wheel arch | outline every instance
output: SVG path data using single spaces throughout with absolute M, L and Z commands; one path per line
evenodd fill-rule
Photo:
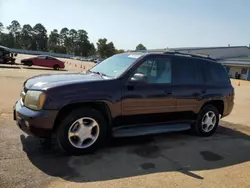
M 60 65 L 57 63 L 56 62 L 53 66 L 53 70 L 54 69 L 56 70 L 60 68 Z
M 94 102 L 84 102 L 68 104 L 66 105 L 62 108 L 61 109 L 57 115 L 57 116 L 54 122 L 53 131 L 56 131 L 61 122 L 63 118 L 64 117 L 68 114 L 74 110 L 78 109 L 83 107 L 90 108 L 94 109 L 98 111 L 102 114 L 104 118 L 107 123 L 107 125 L 110 125 L 112 120 L 111 112 L 110 109 L 106 103 L 102 101 L 96 101 Z
M 218 110 L 220 115 L 223 116 L 225 106 L 224 108 L 224 104 L 225 105 L 223 100 L 211 100 L 213 101 L 208 101 L 203 104 L 201 108 L 202 110 L 205 106 L 210 105 L 214 106 Z
M 25 60 L 21 60 L 21 64 L 22 63 L 25 65 L 30 65 L 28 66 L 33 65 L 33 63 L 32 59 L 23 59 Z

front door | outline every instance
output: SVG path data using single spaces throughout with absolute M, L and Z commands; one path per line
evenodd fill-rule
M 172 83 L 172 66 L 171 59 L 166 57 L 164 58 L 160 58 L 153 58 L 144 60 L 142 63 L 131 76 L 132 76 L 136 73 L 144 74 L 147 78 L 147 81 L 144 83 L 140 83 L 126 82 L 123 87 L 122 92 L 122 125 L 151 123 L 164 122 L 171 120 L 175 117 L 171 115 L 176 111 L 176 100 L 173 96 Z
M 46 65 L 44 66 L 49 67 L 54 67 L 52 66 L 56 65 L 56 59 L 52 57 L 47 56 L 46 61 Z
M 33 61 L 34 65 L 39 66 L 44 66 L 44 65 L 46 61 L 46 56 L 40 55 L 42 56 L 36 56 L 38 57 L 33 60 L 34 62 Z

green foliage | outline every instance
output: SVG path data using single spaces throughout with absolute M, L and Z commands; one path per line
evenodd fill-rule
M 115 52 L 118 54 L 126 52 L 122 49 L 120 49 Z
M 142 44 L 140 44 L 136 46 L 136 50 L 147 50 L 147 48 Z
M 0 34 L 1 32 L 4 28 L 3 24 L 0 22 Z
M 77 30 L 73 29 L 69 29 L 65 27 L 60 30 L 54 29 L 48 34 L 46 29 L 41 23 L 37 23 L 34 27 L 28 24 L 21 26 L 19 22 L 15 20 L 13 20 L 10 25 L 6 27 L 8 33 L 3 33 L 4 27 L 0 21 L 0 45 L 6 46 L 10 48 L 18 48 L 22 49 L 31 50 L 47 51 L 57 53 L 70 54 L 80 56 L 95 56 L 97 52 L 101 57 L 107 58 L 117 53 L 123 53 L 125 50 L 118 50 L 117 51 L 112 41 L 108 43 L 106 38 L 98 40 L 97 45 L 97 51 L 94 44 L 89 41 L 88 34 L 84 29 Z
M 107 58 L 115 54 L 116 52 L 116 50 L 114 46 L 113 42 L 111 42 L 107 43 L 107 39 L 105 38 L 101 39 L 99 39 L 97 43 L 97 51 L 100 57 L 101 56 L 103 58 Z
M 14 20 L 13 20 L 9 26 L 6 28 L 10 31 L 9 32 L 12 36 L 10 36 L 11 41 L 12 39 L 12 37 L 13 35 L 14 41 L 13 47 L 18 48 L 20 48 L 21 44 L 20 46 L 20 35 L 21 27 L 18 21 Z
M 21 47 L 24 49 L 30 50 L 32 49 L 31 46 L 33 39 L 33 29 L 29 24 L 25 24 L 27 25 L 24 25 L 21 31 L 20 40 Z

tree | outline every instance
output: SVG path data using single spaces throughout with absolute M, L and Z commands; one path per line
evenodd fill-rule
M 2 32 L 4 28 L 2 23 L 0 21 L 0 43 L 1 45 L 3 36 Z
M 55 29 L 52 31 L 51 32 L 48 39 L 48 47 L 49 51 L 56 53 L 57 53 L 61 51 L 60 46 L 60 36 L 58 32 L 59 31 Z
M 48 37 L 46 28 L 40 23 L 38 23 L 33 27 L 28 24 L 24 24 L 22 28 L 17 20 L 13 20 L 7 28 L 7 32 L 4 32 L 4 28 L 2 23 L 0 21 L 0 44 L 12 48 L 17 48 L 29 50 L 48 51 L 57 53 L 70 54 L 80 56 L 91 56 L 96 55 L 97 51 L 103 57 L 107 57 L 111 56 L 116 53 L 123 53 L 123 50 L 116 50 L 113 42 L 108 42 L 107 39 L 99 39 L 96 49 L 94 44 L 89 41 L 88 34 L 85 30 L 81 29 L 78 30 L 72 29 L 69 30 L 67 27 L 62 28 L 60 31 L 56 29 L 52 30 Z
M 107 44 L 107 39 L 105 38 L 101 39 L 99 39 L 97 43 L 98 54 L 102 57 L 105 58 L 109 57 L 115 54 L 116 52 L 116 50 L 114 46 L 113 42 L 111 42 Z
M 108 57 L 113 56 L 116 52 L 116 50 L 114 46 L 113 42 L 111 42 L 107 44 L 106 57 Z
M 67 50 L 68 52 L 70 49 L 70 43 L 68 37 L 69 39 L 69 29 L 65 27 L 66 28 L 62 28 L 60 32 L 60 45 L 65 47 Z
M 89 51 L 87 55 L 88 56 L 92 56 L 96 55 L 96 49 L 93 43 L 92 44 L 91 42 Z
M 126 52 L 122 49 L 120 49 L 115 52 L 118 54 Z
M 21 27 L 21 26 L 18 21 L 14 20 L 10 23 L 12 24 L 7 27 L 7 28 L 10 32 L 11 33 L 15 36 L 15 33 L 16 35 L 19 31 L 20 33 Z
M 13 35 L 12 33 L 4 34 L 6 33 L 1 33 L 1 39 L 0 37 L 1 41 L 0 39 L 0 45 L 6 46 L 12 48 L 13 48 L 15 44 L 15 40 Z
M 136 46 L 136 50 L 138 51 L 139 50 L 147 50 L 147 48 L 142 44 L 140 44 Z
M 20 42 L 20 36 L 21 26 L 18 21 L 14 20 L 13 20 L 9 26 L 7 28 L 14 38 L 14 45 L 11 47 L 19 48 L 21 47 Z
M 33 27 L 34 35 L 33 39 L 35 42 L 37 49 L 37 50 L 46 51 L 47 49 L 47 41 L 48 39 L 47 35 L 47 31 L 43 25 L 39 23 L 37 24 Z
M 33 29 L 29 24 L 25 24 L 24 26 L 23 24 L 23 27 L 21 31 L 20 38 L 20 43 L 22 48 L 27 50 L 31 50 L 32 49 L 33 35 L 34 34 Z
M 78 30 L 77 35 L 77 43 L 76 41 L 77 46 L 76 51 L 75 50 L 76 55 L 85 56 L 87 56 L 91 47 L 91 45 L 88 39 L 87 33 L 88 34 L 85 30 Z
M 0 33 L 3 31 L 4 27 L 2 23 L 0 21 Z
M 69 32 L 69 35 L 67 40 L 68 44 L 68 48 L 67 52 L 70 54 L 74 54 L 76 50 L 76 45 L 75 45 L 78 39 L 77 40 L 78 35 L 77 31 L 75 29 L 71 29 Z

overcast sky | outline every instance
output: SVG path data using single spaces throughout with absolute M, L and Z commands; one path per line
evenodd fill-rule
M 148 48 L 185 47 L 215 46 L 240 45 L 250 45 L 250 0 L 69 0 L 0 0 L 0 20 L 5 26 L 10 24 L 11 20 L 17 20 L 21 25 L 25 24 L 29 24 L 33 26 L 37 23 L 42 23 L 49 32 L 54 29 L 60 30 L 63 27 L 87 30 L 91 42 L 95 43 L 100 38 L 106 37 L 109 41 L 113 41 L 117 49 L 134 49 L 137 44 L 142 43 Z

